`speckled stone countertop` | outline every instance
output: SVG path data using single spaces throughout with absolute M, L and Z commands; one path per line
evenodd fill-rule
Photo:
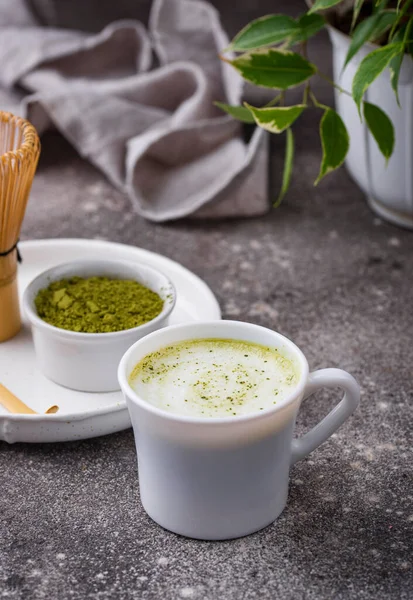
M 361 406 L 352 418 L 324 445 L 292 469 L 288 506 L 275 524 L 250 537 L 229 542 L 202 542 L 185 539 L 164 531 L 148 518 L 140 504 L 135 449 L 131 430 L 83 442 L 47 445 L 0 444 L 0 598 L 15 599 L 103 600 L 122 599 L 288 600 L 413 599 L 413 384 L 411 364 L 413 331 L 412 290 L 413 234 L 384 223 L 370 212 L 361 193 L 343 169 L 313 189 L 319 158 L 317 123 L 304 115 L 297 133 L 297 156 L 293 188 L 286 204 L 263 219 L 225 222 L 195 223 L 188 221 L 165 225 L 148 224 L 131 212 L 129 201 L 55 135 L 45 136 L 40 170 L 36 179 L 24 227 L 24 238 L 65 237 L 101 238 L 132 244 L 168 255 L 203 277 L 217 294 L 226 317 L 256 322 L 275 329 L 292 338 L 307 354 L 311 367 L 339 366 L 351 372 L 362 386 Z M 297 428 L 299 434 L 320 419 L 338 398 L 335 394 L 325 392 L 303 403 Z M 275 175 L 280 171 L 281 144 L 274 140 L 272 170 Z

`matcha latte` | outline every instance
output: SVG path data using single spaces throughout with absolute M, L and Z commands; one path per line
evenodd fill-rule
M 129 379 L 129 383 L 133 390 L 144 400 L 163 410 L 177 414 L 198 417 L 225 417 L 245 415 L 274 407 L 280 400 L 291 393 L 299 378 L 295 364 L 275 349 L 244 341 L 221 339 L 197 339 L 172 344 L 146 356 L 136 365 Z

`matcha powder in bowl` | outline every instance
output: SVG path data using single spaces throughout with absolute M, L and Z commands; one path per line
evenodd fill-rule
M 134 280 L 116 279 L 102 276 L 86 277 L 74 276 L 53 282 L 46 288 L 39 291 L 34 301 L 38 316 L 46 322 L 58 328 L 83 333 L 106 333 L 120 331 L 134 328 L 149 322 L 160 314 L 164 306 L 164 302 L 159 295 L 142 284 Z

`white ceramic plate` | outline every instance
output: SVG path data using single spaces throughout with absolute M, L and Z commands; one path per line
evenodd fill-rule
M 52 405 L 57 404 L 60 412 L 49 415 L 16 415 L 8 413 L 0 404 L 0 439 L 9 442 L 52 442 L 85 439 L 123 430 L 131 426 L 128 412 L 121 392 L 103 393 L 86 393 L 73 391 L 57 385 L 45 378 L 37 369 L 30 329 L 25 319 L 23 328 L 15 338 L 0 345 L 0 382 L 35 411 L 43 413 Z M 24 261 L 19 268 L 19 291 L 21 296 L 28 283 L 42 271 L 63 262 L 80 259 L 96 259 L 107 258 L 143 262 L 160 270 L 171 279 L 177 289 L 177 302 L 170 319 L 170 324 L 221 319 L 221 314 L 218 302 L 208 286 L 199 278 L 181 265 L 165 257 L 140 248 L 97 240 L 59 239 L 22 242 L 19 246 Z

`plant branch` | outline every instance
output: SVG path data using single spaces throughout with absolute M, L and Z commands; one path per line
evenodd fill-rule
M 324 104 L 323 106 L 321 103 L 319 103 L 315 95 L 311 89 L 310 88 L 309 93 L 310 97 L 314 107 L 319 108 L 326 108 Z
M 319 71 L 317 73 L 320 77 L 326 81 L 333 87 L 342 93 L 343 93 L 351 97 L 352 97 L 352 94 L 337 84 L 329 77 L 323 73 Z
M 308 82 L 307 82 L 304 89 L 303 98 L 303 104 L 307 105 L 308 103 L 308 98 L 311 91 L 310 83 Z
M 267 108 L 272 107 L 279 103 L 281 99 L 281 94 L 279 94 L 271 100 L 266 104 L 265 104 L 263 108 Z

